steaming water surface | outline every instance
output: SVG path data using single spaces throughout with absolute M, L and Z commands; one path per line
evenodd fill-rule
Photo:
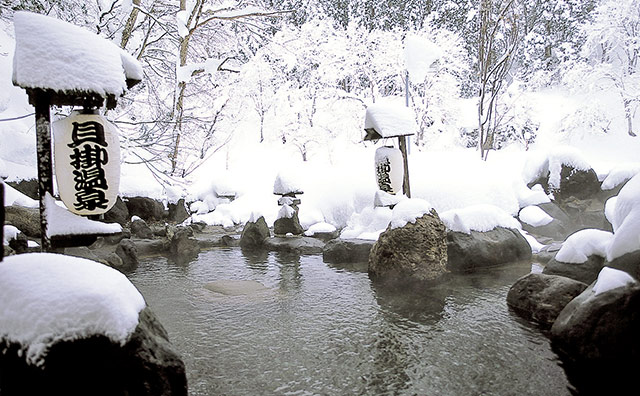
M 191 395 L 256 395 L 261 394 L 307 395 L 569 395 L 567 379 L 545 335 L 508 311 L 505 295 L 516 279 L 530 271 L 530 264 L 513 264 L 507 268 L 468 275 L 458 275 L 446 284 L 423 293 L 391 292 L 372 285 L 364 268 L 334 267 L 322 262 L 322 256 L 301 256 L 277 253 L 245 255 L 237 248 L 203 251 L 197 261 L 181 267 L 162 258 L 146 259 L 130 277 L 168 332 L 170 339 L 185 361 Z

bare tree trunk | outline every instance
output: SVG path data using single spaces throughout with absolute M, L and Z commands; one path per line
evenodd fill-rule
M 637 136 L 633 131 L 633 116 L 631 108 L 631 100 L 627 99 L 622 100 L 624 103 L 625 115 L 627 122 L 627 131 L 629 136 L 635 137 Z
M 132 0 L 133 7 L 125 25 L 123 29 L 120 46 L 123 49 L 125 49 L 128 42 L 134 29 L 137 18 L 139 11 L 139 7 L 142 0 Z

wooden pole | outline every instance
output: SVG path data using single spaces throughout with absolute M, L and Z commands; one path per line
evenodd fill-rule
M 4 200 L 4 183 L 1 179 L 0 181 L 0 242 L 1 240 L 3 244 L 4 242 L 4 235 L 3 233 L 5 217 Z M 0 263 L 3 259 L 4 255 L 4 247 L 3 245 L 1 249 L 0 247 Z
M 408 160 L 407 145 L 406 136 L 398 136 L 399 144 L 399 148 L 402 154 L 403 158 L 404 172 L 403 189 L 403 193 L 409 198 L 411 198 L 410 184 L 409 179 L 409 173 Z
M 37 154 L 39 198 L 41 233 L 41 251 L 48 252 L 52 250 L 51 242 L 47 234 L 47 220 L 45 214 L 45 199 L 46 193 L 53 195 L 53 178 L 52 165 L 51 142 L 50 117 L 50 99 L 48 95 L 42 92 L 35 92 L 33 100 L 35 109 L 37 148 Z

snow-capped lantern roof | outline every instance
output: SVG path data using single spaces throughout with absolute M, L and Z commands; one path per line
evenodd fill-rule
M 395 104 L 388 103 L 370 105 L 366 111 L 364 128 L 366 132 L 365 140 L 377 140 L 382 138 L 386 138 L 415 135 L 417 129 L 414 114 L 410 108 Z
M 115 107 L 115 98 L 122 95 L 127 90 L 142 80 L 143 75 L 140 63 L 132 56 L 110 41 L 82 28 L 54 18 L 29 12 L 17 12 L 14 17 L 14 22 L 16 45 L 13 67 L 13 84 L 27 90 L 41 90 L 46 92 L 52 97 L 51 104 L 62 105 L 81 105 L 91 98 L 94 103 L 106 98 L 108 107 Z

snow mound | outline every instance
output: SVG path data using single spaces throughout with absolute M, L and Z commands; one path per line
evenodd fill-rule
M 521 221 L 534 227 L 538 227 L 546 225 L 553 221 L 553 218 L 549 215 L 542 209 L 537 206 L 527 206 L 521 210 L 519 214 L 519 218 Z
M 454 209 L 441 213 L 440 217 L 449 230 L 453 231 L 466 233 L 469 234 L 473 231 L 485 232 L 490 231 L 498 227 L 521 229 L 520 223 L 508 213 L 496 206 L 487 204 L 479 204 L 460 209 Z
M 31 364 L 41 365 L 49 347 L 59 341 L 73 340 L 96 335 L 103 335 L 123 345 L 137 326 L 139 313 L 145 306 L 144 298 L 122 273 L 104 265 L 86 259 L 49 253 L 30 253 L 7 257 L 0 265 L 0 336 L 8 341 L 18 343 L 25 349 L 27 361 Z
M 392 215 L 392 210 L 387 207 L 366 207 L 359 213 L 354 213 L 349 219 L 347 225 L 341 233 L 340 237 L 344 239 L 358 239 L 377 240 L 380 234 L 385 231 L 391 221 Z
M 20 233 L 19 229 L 14 226 L 10 225 L 4 225 L 3 228 L 3 245 L 8 246 L 9 242 L 10 241 L 16 239 L 19 233 Z
M 393 208 L 390 224 L 391 229 L 399 228 L 404 226 L 408 223 L 415 223 L 416 220 L 432 210 L 433 207 L 426 201 L 422 199 L 415 198 L 413 199 L 407 199 L 400 202 Z
M 563 165 L 572 167 L 577 170 L 588 171 L 592 166 L 588 163 L 579 150 L 572 147 L 558 147 L 546 153 L 534 155 L 526 161 L 523 171 L 523 178 L 527 184 L 532 182 L 539 178 L 549 174 L 549 187 L 556 189 L 560 187 L 560 174 Z
M 91 220 L 74 214 L 70 212 L 65 208 L 59 206 L 51 195 L 47 193 L 45 197 L 45 214 L 48 223 L 47 230 L 47 234 L 49 237 L 61 235 L 112 234 L 118 233 L 122 231 L 122 227 L 116 223 L 109 224 Z
M 58 91 L 72 91 L 93 92 L 105 96 L 109 94 L 119 96 L 123 94 L 127 88 L 126 79 L 141 80 L 143 72 L 140 63 L 113 43 L 106 39 L 79 27 L 51 17 L 27 12 L 17 12 L 14 17 L 16 44 L 13 71 L 13 83 L 24 88 L 40 88 Z
M 606 251 L 614 235 L 610 232 L 596 229 L 583 229 L 569 236 L 563 244 L 561 248 L 556 255 L 555 259 L 562 262 L 579 264 L 587 261 L 589 256 L 594 255 L 602 257 L 606 257 Z
M 423 83 L 433 63 L 437 61 L 442 56 L 443 52 L 441 48 L 429 40 L 413 35 L 409 35 L 404 39 L 405 50 L 404 48 L 405 66 L 413 83 Z
M 307 231 L 303 234 L 306 236 L 312 236 L 316 234 L 317 233 L 330 233 L 336 231 L 336 227 L 328 223 L 324 222 L 320 222 L 313 225 L 309 227 Z
M 608 199 L 605 204 L 605 218 L 610 222 L 608 223 L 613 224 L 613 221 L 615 212 L 615 208 L 618 196 L 615 196 Z
M 604 267 L 600 272 L 597 280 L 593 288 L 593 292 L 597 295 L 613 289 L 637 283 L 635 279 L 627 273 L 627 272 L 608 267 Z
M 547 195 L 544 191 L 541 185 L 537 184 L 532 187 L 531 189 L 527 188 L 525 184 L 522 183 L 515 186 L 514 187 L 520 207 L 524 208 L 524 207 L 536 205 L 543 203 L 551 202 L 550 198 Z
M 277 219 L 288 218 L 293 218 L 295 213 L 295 211 L 291 206 L 287 205 L 283 205 L 279 211 L 278 214 Z
M 640 172 L 640 164 L 627 164 L 623 165 L 620 165 L 612 169 L 603 181 L 601 186 L 602 190 L 610 190 L 626 182 Z
M 613 239 L 607 251 L 607 260 L 611 261 L 623 255 L 640 249 L 640 173 L 628 181 L 618 194 L 612 216 L 611 223 L 613 227 L 614 235 Z

